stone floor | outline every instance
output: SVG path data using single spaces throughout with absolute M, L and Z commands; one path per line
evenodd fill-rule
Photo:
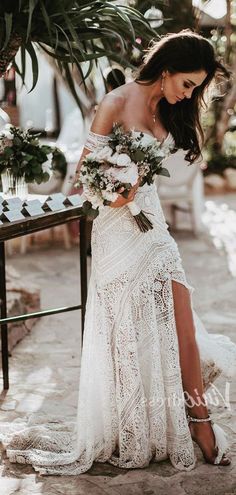
M 146 469 L 126 470 L 116 468 L 108 464 L 96 464 L 86 473 L 76 477 L 45 477 L 37 475 L 31 467 L 11 464 L 3 456 L 1 468 L 0 487 L 0 495 L 91 495 L 206 495 L 236 495 L 236 383 L 228 384 L 220 377 L 215 383 L 216 388 L 213 394 L 214 403 L 209 405 L 215 420 L 222 425 L 232 441 L 231 455 L 232 463 L 228 468 L 206 465 L 199 449 L 195 447 L 198 460 L 196 468 L 190 472 L 177 472 L 168 461 L 153 463 Z M 58 413 L 66 418 L 75 417 L 76 411 L 80 357 L 80 313 L 78 311 L 43 318 L 14 350 L 10 359 L 10 391 L 1 394 L 0 421 L 10 421 L 17 417 L 32 413 Z M 205 218 L 205 230 L 197 239 L 191 232 L 182 230 L 173 234 L 178 244 L 189 284 L 195 287 L 193 298 L 195 308 L 210 332 L 218 332 L 230 336 L 236 342 L 235 326 L 236 318 L 235 296 L 236 280 L 232 271 L 232 262 L 236 248 L 236 238 L 235 227 L 220 216 L 219 211 L 223 203 L 230 206 L 227 217 L 236 211 L 236 199 L 232 194 L 224 197 L 211 198 L 211 213 L 211 223 Z M 79 298 L 79 263 L 78 248 L 74 247 L 68 252 L 57 246 L 44 246 L 39 250 L 36 244 L 25 256 L 16 254 L 7 260 L 21 275 L 24 280 L 36 282 L 41 287 L 42 307 L 47 308 L 57 305 L 76 304 Z M 220 246 L 215 240 L 220 230 L 216 228 L 220 223 L 228 226 L 229 232 L 225 231 L 225 239 L 230 241 L 231 248 L 227 250 L 227 241 Z

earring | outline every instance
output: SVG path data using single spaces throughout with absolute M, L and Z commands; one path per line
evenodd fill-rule
M 162 75 L 161 86 L 161 92 L 165 91 L 164 90 L 164 77 L 166 76 Z

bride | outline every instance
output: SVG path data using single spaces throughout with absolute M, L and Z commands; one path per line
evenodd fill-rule
M 227 337 L 207 333 L 192 306 L 193 288 L 187 282 L 177 245 L 168 230 L 154 183 L 140 187 L 138 182 L 131 190 L 127 199 L 120 194 L 116 201 L 102 209 L 92 225 L 92 265 L 86 310 L 84 340 L 82 353 L 77 420 L 74 429 L 56 422 L 21 425 L 1 425 L 1 437 L 7 448 L 7 454 L 11 461 L 32 463 L 35 469 L 45 474 L 79 474 L 89 469 L 94 461 L 107 462 L 122 468 L 143 468 L 153 461 L 168 459 L 177 470 L 192 470 L 196 462 L 193 440 L 199 445 L 206 462 L 225 466 L 230 464 L 225 432 L 210 418 L 205 398 L 205 391 L 220 374 L 231 380 L 236 371 L 236 345 Z M 186 158 L 191 162 L 198 159 L 203 136 L 200 121 L 200 109 L 205 91 L 218 72 L 228 75 L 227 70 L 217 61 L 211 44 L 201 36 L 188 30 L 175 34 L 169 34 L 154 42 L 146 54 L 134 81 L 123 85 L 106 95 L 97 110 L 78 168 L 78 173 L 85 154 L 101 149 L 107 142 L 114 122 L 121 124 L 125 130 L 132 130 L 133 138 L 141 137 L 143 144 L 153 142 L 160 143 L 164 150 L 171 144 L 186 151 Z M 140 231 L 126 204 L 134 200 L 152 220 L 153 229 L 145 233 Z

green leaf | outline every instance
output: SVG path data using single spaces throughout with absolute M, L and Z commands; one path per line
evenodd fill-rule
M 75 28 L 74 27 L 72 22 L 71 21 L 70 16 L 67 15 L 64 9 L 63 10 L 63 16 L 65 20 L 65 22 L 70 31 L 72 38 L 75 42 L 77 47 L 80 51 L 82 55 L 84 60 L 86 60 L 86 52 L 85 54 L 81 48 L 80 50 L 80 44 L 81 42 Z
M 125 189 L 130 189 L 132 187 L 131 183 L 123 183 L 123 187 L 127 188 Z
M 126 184 L 126 188 L 127 187 L 129 188 L 127 189 L 121 193 L 122 196 L 127 199 L 131 188 L 133 186 L 130 184 Z
M 46 145 L 42 145 L 41 148 L 42 151 L 47 155 L 53 152 L 53 148 L 50 146 Z
M 4 153 L 3 153 L 5 156 L 5 158 L 10 158 L 14 153 L 14 152 L 12 148 L 7 146 L 7 147 L 4 148 Z
M 21 47 L 21 74 L 22 82 L 23 86 L 25 82 L 26 64 L 26 59 L 25 48 L 23 44 Z
M 32 16 L 35 8 L 38 2 L 38 0 L 29 0 L 28 20 L 28 21 L 26 37 L 26 43 L 28 42 L 30 34 L 31 34 L 32 26 Z
M 135 150 L 132 154 L 134 158 L 134 161 L 142 161 L 145 157 L 145 153 L 140 149 L 136 149 L 138 150 Z
M 51 27 L 51 23 L 50 18 L 45 7 L 45 2 L 42 0 L 40 0 L 40 6 L 45 24 L 46 25 L 50 40 L 50 43 L 52 47 L 54 43 L 53 40 L 53 36 Z
M 5 12 L 4 14 L 5 26 L 5 38 L 4 43 L 2 48 L 2 52 L 7 46 L 11 35 L 12 29 L 12 21 L 13 15 L 14 14 Z
M 41 181 L 46 182 L 50 179 L 50 175 L 46 172 L 43 172 L 43 180 Z
M 56 28 L 62 33 L 66 41 L 68 51 L 70 56 L 70 60 L 73 61 L 74 57 L 73 51 L 72 50 L 72 46 L 69 38 L 67 34 L 63 28 L 59 25 L 55 23 Z M 59 46 L 59 41 L 58 44 Z
M 38 78 L 38 61 L 36 53 L 32 43 L 30 42 L 28 42 L 28 43 L 25 47 L 30 56 L 32 65 L 33 83 L 33 84 L 29 92 L 29 93 L 35 88 Z
M 22 141 L 19 137 L 15 136 L 13 139 L 13 145 L 16 146 L 20 147 L 22 145 Z
M 158 175 L 167 176 L 165 177 L 170 177 L 169 171 L 165 168 L 161 168 L 159 172 L 158 170 Z
M 34 161 L 34 156 L 29 154 L 25 154 L 24 156 L 24 160 L 28 162 L 32 161 L 33 159 Z
M 130 20 L 128 15 L 126 15 L 125 10 L 120 9 L 118 6 L 114 5 L 112 5 L 112 8 L 116 10 L 117 17 L 121 19 L 124 23 L 130 32 L 134 42 L 135 40 L 135 31 L 133 26 Z M 103 15 L 106 15 L 106 12 L 107 11 L 103 10 Z
M 34 88 L 38 77 L 37 53 L 33 49 L 32 41 L 37 43 L 53 58 L 57 61 L 59 69 L 67 80 L 70 90 L 79 105 L 74 83 L 69 64 L 74 63 L 81 72 L 82 79 L 88 77 L 95 64 L 99 65 L 98 60 L 103 57 L 107 57 L 111 63 L 116 62 L 124 66 L 133 68 L 130 53 L 132 46 L 140 46 L 134 41 L 137 36 L 141 37 L 144 43 L 157 36 L 157 32 L 151 29 L 148 22 L 140 12 L 134 8 L 122 5 L 115 5 L 112 1 L 82 0 L 1 0 L 0 4 L 0 50 L 7 46 L 8 41 L 12 42 L 12 50 L 9 56 L 9 63 L 14 56 L 14 48 L 21 43 L 24 48 L 22 52 L 22 70 L 17 70 L 24 84 L 25 74 L 25 54 L 24 49 L 28 49 L 32 61 L 33 82 L 31 92 Z M 89 62 L 87 73 L 82 75 L 84 61 Z M 13 39 L 12 32 L 17 33 L 22 40 Z M 63 65 L 67 63 L 67 71 Z

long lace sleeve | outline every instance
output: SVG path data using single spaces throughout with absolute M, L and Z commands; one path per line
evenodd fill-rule
M 92 132 L 94 131 L 89 131 L 86 142 L 85 143 L 84 147 L 92 152 L 96 150 L 96 149 L 100 149 L 104 147 L 103 146 L 107 145 L 108 141 L 109 141 L 110 137 L 109 135 L 102 135 Z

